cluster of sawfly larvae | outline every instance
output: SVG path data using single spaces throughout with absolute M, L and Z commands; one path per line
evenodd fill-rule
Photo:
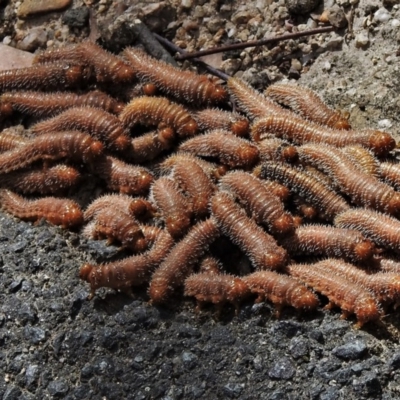
M 90 299 L 102 286 L 129 293 L 136 288 L 146 287 L 152 304 L 167 304 L 184 296 L 195 297 L 199 308 L 203 303 L 212 303 L 220 310 L 231 303 L 237 310 L 243 301 L 270 301 L 278 314 L 284 306 L 310 312 L 328 298 L 327 307 L 339 307 L 344 318 L 354 313 L 358 327 L 369 321 L 379 321 L 388 307 L 396 307 L 400 299 L 400 191 L 400 164 L 396 163 L 392 154 L 396 144 L 390 134 L 375 130 L 353 130 L 348 123 L 348 116 L 327 107 L 314 92 L 292 84 L 274 84 L 261 94 L 239 79 L 229 78 L 226 85 L 203 75 L 181 70 L 152 58 L 137 48 L 127 48 L 118 56 L 110 54 L 95 44 L 85 42 L 77 45 L 44 52 L 36 56 L 32 67 L 0 72 L 0 117 L 4 128 L 0 134 L 0 203 L 2 210 L 24 220 L 37 221 L 43 219 L 67 229 L 77 229 L 90 239 L 105 239 L 120 246 L 122 255 L 114 261 L 97 265 L 88 263 L 80 267 L 79 277 L 90 284 Z M 102 194 L 89 204 L 79 204 L 72 199 L 84 177 L 98 179 Z M 17 130 L 12 124 L 22 120 L 26 130 Z

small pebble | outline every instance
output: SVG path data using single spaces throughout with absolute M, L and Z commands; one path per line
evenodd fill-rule
M 365 31 L 363 31 L 356 35 L 355 40 L 355 46 L 358 48 L 364 48 L 368 46 L 370 41 L 369 42 L 368 33 Z
M 290 14 L 304 14 L 308 13 L 313 10 L 319 5 L 321 1 L 319 0 L 285 0 L 285 4 Z
M 44 13 L 61 10 L 65 8 L 71 4 L 72 0 L 24 0 L 19 8 L 17 13 L 18 17 L 23 18 L 27 17 L 31 15 Z
M 344 344 L 345 345 L 335 347 L 332 351 L 333 354 L 338 357 L 347 360 L 355 360 L 360 358 L 367 352 L 367 347 L 364 341 L 359 340 L 355 340 L 355 341 Z
M 388 21 L 391 17 L 391 16 L 388 10 L 382 7 L 383 8 L 379 8 L 374 14 L 374 20 L 379 22 L 384 23 Z
M 287 357 L 283 357 L 275 362 L 272 367 L 268 372 L 268 376 L 273 379 L 281 379 L 288 380 L 292 378 L 293 377 L 295 373 L 295 369 L 291 361 Z

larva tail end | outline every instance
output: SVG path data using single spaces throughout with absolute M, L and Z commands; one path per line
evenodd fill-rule
M 69 228 L 81 226 L 83 224 L 84 220 L 83 212 L 82 211 L 78 205 L 77 205 L 73 207 L 68 207 L 62 215 L 63 224 L 62 222 L 62 224 L 63 228 L 67 229 Z
M 247 137 L 249 133 L 249 121 L 244 119 L 234 122 L 231 126 L 231 130 L 236 136 L 243 137 Z
M 387 206 L 387 212 L 393 215 L 395 215 L 399 216 L 400 214 L 400 193 L 398 193 L 396 192 L 391 198 Z
M 357 324 L 359 327 L 363 326 L 366 322 L 371 321 L 377 321 L 381 319 L 382 313 L 377 304 L 374 298 L 368 297 L 370 298 L 365 298 L 360 301 L 356 304 L 354 308 L 354 312 L 357 318 Z
M 388 133 L 379 131 L 374 131 L 369 140 L 369 145 L 372 151 L 378 156 L 384 156 L 394 149 L 396 145 L 394 138 Z
M 375 244 L 368 240 L 364 241 L 356 244 L 354 248 L 354 252 L 356 256 L 354 261 L 366 261 L 371 260 L 373 256 L 376 252 Z
M 292 216 L 288 214 L 285 214 L 273 221 L 272 228 L 274 234 L 281 235 L 286 234 L 290 234 L 294 232 L 294 225 Z
M 91 277 L 92 273 L 95 269 L 95 266 L 91 264 L 84 264 L 81 268 L 79 272 L 79 278 L 89 283 L 91 283 Z

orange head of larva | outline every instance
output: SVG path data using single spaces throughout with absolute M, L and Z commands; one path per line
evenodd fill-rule
M 284 161 L 291 163 L 298 161 L 298 152 L 296 147 L 292 146 L 288 146 L 284 148 L 283 148 L 281 152 L 282 157 Z
M 135 76 L 135 72 L 132 67 L 126 64 L 121 62 L 119 66 L 116 69 L 114 73 L 114 77 L 116 81 L 121 83 L 126 82 L 130 82 L 134 80 Z
M 149 189 L 154 180 L 154 178 L 152 174 L 151 173 L 144 170 L 145 171 L 142 171 L 139 178 L 138 179 L 138 188 L 140 188 L 140 192 L 143 193 L 148 192 Z
M 287 255 L 285 251 L 282 247 L 281 251 L 277 251 L 276 253 L 268 253 L 264 254 L 263 259 L 263 264 L 261 267 L 262 269 L 271 270 L 277 270 L 281 268 L 284 264 L 286 264 L 287 259 Z
M 241 119 L 232 123 L 230 128 L 234 135 L 241 137 L 245 137 L 249 135 L 249 121 L 246 119 Z
M 239 164 L 234 163 L 233 167 L 241 166 L 247 168 L 251 168 L 258 163 L 259 159 L 259 151 L 257 147 L 250 145 L 244 145 L 239 148 L 237 156 L 238 156 Z
M 186 123 L 179 127 L 177 131 L 180 136 L 184 137 L 188 137 L 195 136 L 198 132 L 198 125 L 196 121 L 192 119 Z
M 144 217 L 148 214 L 149 210 L 148 203 L 144 200 L 139 198 L 137 199 L 132 200 L 129 206 L 129 210 L 130 214 L 136 218 L 140 219 Z
M 157 90 L 158 90 L 156 85 L 152 83 L 146 83 L 148 84 L 144 84 L 142 88 L 143 94 L 147 96 L 153 96 L 157 94 Z
M 218 103 L 227 102 L 229 98 L 228 92 L 221 86 L 219 85 L 215 85 L 214 89 L 210 95 L 210 101 L 213 103 Z
M 389 134 L 385 132 L 379 131 L 373 131 L 369 139 L 369 146 L 372 151 L 378 156 L 383 156 L 387 155 L 390 151 L 394 149 L 396 145 L 394 138 Z
M 81 226 L 84 222 L 84 218 L 83 213 L 78 204 L 70 204 L 66 205 L 63 211 L 61 211 L 59 216 L 61 221 L 61 225 L 65 228 L 69 228 Z
M 79 278 L 83 280 L 90 283 L 92 279 L 92 272 L 96 269 L 94 268 L 96 267 L 91 264 L 84 264 L 81 268 L 79 272 Z
M 354 247 L 354 261 L 358 262 L 371 260 L 373 256 L 376 252 L 375 244 L 369 240 L 367 239 L 359 243 L 356 243 Z
M 104 148 L 103 144 L 99 141 L 95 140 L 93 140 L 88 147 L 83 153 L 83 157 L 82 157 L 84 162 L 89 163 L 91 162 L 100 156 L 103 152 Z
M 297 309 L 301 309 L 306 311 L 315 309 L 319 306 L 319 301 L 316 295 L 305 287 L 299 285 L 291 294 L 291 303 L 293 307 Z
M 0 119 L 6 118 L 13 114 L 13 108 L 11 103 L 4 102 L 6 103 L 0 103 Z
M 271 229 L 272 230 L 274 234 L 281 235 L 286 234 L 290 234 L 294 232 L 294 228 L 293 217 L 289 214 L 283 214 L 283 215 L 273 221 Z
M 158 132 L 158 139 L 164 148 L 168 148 L 174 143 L 175 137 L 175 133 L 173 129 L 169 127 L 161 128 Z
M 333 126 L 333 128 L 341 130 L 348 130 L 352 127 L 351 126 L 347 120 L 340 118 L 338 121 L 337 120 Z
M 129 150 L 131 147 L 131 140 L 128 136 L 124 135 L 119 135 L 113 142 L 113 147 L 117 150 L 123 152 Z
M 115 114 L 119 115 L 125 107 L 125 104 L 121 102 L 116 102 L 112 108 L 112 112 Z
M 386 207 L 386 211 L 390 214 L 398 216 L 400 216 L 400 193 L 396 192 L 392 195 L 392 196 L 388 202 Z
M 81 82 L 85 82 L 89 80 L 92 74 L 92 71 L 90 67 L 85 67 L 81 65 L 71 65 L 73 66 L 68 66 L 65 70 L 65 77 L 66 83 L 70 86 L 76 86 L 80 84 Z
M 371 321 L 376 321 L 380 319 L 382 315 L 382 313 L 377 304 L 376 300 L 371 296 L 356 299 L 356 303 L 354 307 L 354 312 L 357 318 L 357 327 L 362 327 L 366 322 Z
M 165 223 L 167 229 L 169 233 L 173 238 L 177 239 L 184 235 L 189 227 L 190 225 L 190 218 L 184 215 L 179 215 L 181 216 L 170 216 L 166 218 Z

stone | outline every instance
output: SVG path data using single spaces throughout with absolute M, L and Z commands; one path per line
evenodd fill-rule
M 342 359 L 349 360 L 355 360 L 360 358 L 367 352 L 367 347 L 364 341 L 359 340 L 355 340 L 355 341 L 344 344 L 345 345 L 335 347 L 332 351 L 334 355 Z
M 14 48 L 0 43 L 0 70 L 6 70 L 10 69 L 27 67 L 31 66 L 35 54 L 33 54 L 20 50 Z
M 33 51 L 39 48 L 41 48 L 45 47 L 48 38 L 45 30 L 41 28 L 32 28 L 20 43 L 18 43 L 18 48 L 22 50 L 29 51 Z
M 89 16 L 89 9 L 86 7 L 78 7 L 74 9 L 70 9 L 65 12 L 62 18 L 62 22 L 72 28 L 81 28 L 87 25 L 88 24 Z
M 295 373 L 295 369 L 291 361 L 287 357 L 283 357 L 275 362 L 272 367 L 268 372 L 268 376 L 273 379 L 281 379 L 288 380 L 292 378 L 293 377 Z
M 71 4 L 72 0 L 24 0 L 17 12 L 17 16 L 21 18 L 25 18 L 32 15 L 44 13 L 61 10 L 67 7 Z

